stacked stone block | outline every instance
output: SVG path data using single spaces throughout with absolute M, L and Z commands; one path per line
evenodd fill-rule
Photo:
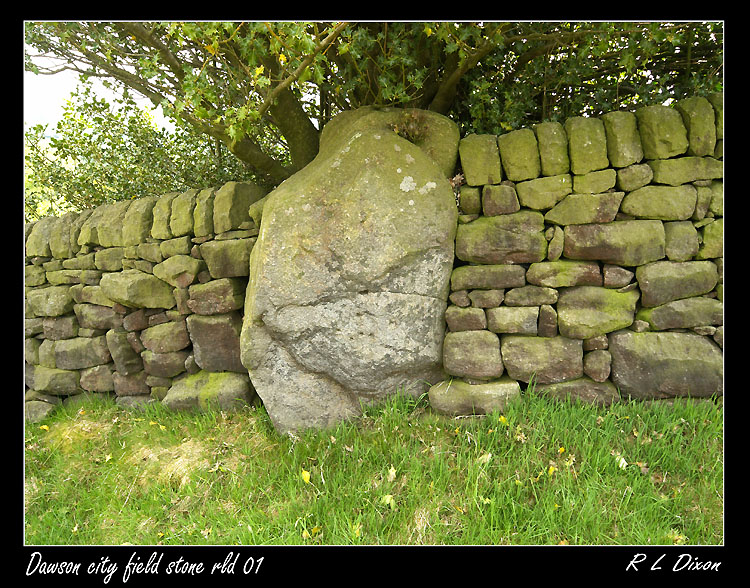
M 259 230 L 247 210 L 265 194 L 252 183 L 230 182 L 218 189 L 202 189 L 119 202 L 60 217 L 47 217 L 26 226 L 25 314 L 26 409 L 29 420 L 41 419 L 60 403 L 74 401 L 84 393 L 113 395 L 120 404 L 131 406 L 146 402 L 161 402 L 175 408 L 218 406 L 225 408 L 254 401 L 255 393 L 246 370 L 240 362 L 239 341 L 251 251 Z
M 462 138 L 458 151 L 465 180 L 459 195 L 460 212 L 444 349 L 444 368 L 450 379 L 430 389 L 432 407 L 450 414 L 480 413 L 499 408 L 531 381 L 551 397 L 580 399 L 605 405 L 627 398 L 660 399 L 678 396 L 714 397 L 723 395 L 723 122 L 722 94 L 687 99 L 670 106 L 650 106 L 593 117 L 572 117 L 563 123 L 547 122 L 501 135 L 472 135 Z

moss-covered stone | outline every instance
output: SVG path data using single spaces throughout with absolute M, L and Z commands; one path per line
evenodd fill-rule
M 593 286 L 580 286 L 565 289 L 560 292 L 557 307 L 559 335 L 574 339 L 588 339 L 629 326 L 633 322 L 636 304 L 639 298 L 639 293 L 636 289 L 624 292 L 606 288 Z
M 200 272 L 206 269 L 206 264 L 203 260 L 197 259 L 188 255 L 173 255 L 153 267 L 153 275 L 174 287 L 185 288 L 192 284 Z
M 186 325 L 185 321 L 181 320 L 176 320 L 151 326 L 145 329 L 140 332 L 140 339 L 143 346 L 157 353 L 163 353 L 181 350 L 189 346 L 191 342 Z
M 590 404 L 607 407 L 620 400 L 620 395 L 615 385 L 609 381 L 598 382 L 588 377 L 584 376 L 573 380 L 540 386 L 540 393 L 549 398 L 561 401 L 578 401 Z
M 122 240 L 124 246 L 135 246 L 145 242 L 151 235 L 151 230 L 153 223 L 153 210 L 158 198 L 156 197 L 144 197 L 133 200 L 126 213 L 123 221 Z
M 691 259 L 698 253 L 699 243 L 698 233 L 692 222 L 687 221 L 664 222 L 665 238 L 665 249 L 668 260 L 673 261 L 687 261 Z
M 647 162 L 653 172 L 653 182 L 673 186 L 679 186 L 690 182 L 723 178 L 723 162 L 711 157 L 703 157 L 688 156 L 662 160 L 654 160 Z
M 552 288 L 548 287 L 533 285 L 529 285 L 511 289 L 505 293 L 504 301 L 506 306 L 539 306 L 545 304 L 551 305 L 556 303 L 558 299 L 558 291 Z
M 465 265 L 453 269 L 450 280 L 451 290 L 456 291 L 475 289 L 500 289 L 523 286 L 526 282 L 525 277 L 526 271 L 523 266 L 515 265 Z
M 596 194 L 606 192 L 615 186 L 617 175 L 616 170 L 610 168 L 591 172 L 586 174 L 573 176 L 573 192 L 580 194 Z
M 614 221 L 625 193 L 621 192 L 605 192 L 600 194 L 586 193 L 574 193 L 567 196 L 553 208 L 544 215 L 545 222 L 561 225 L 604 223 Z
M 543 235 L 544 223 L 542 215 L 537 211 L 521 211 L 516 213 L 491 217 L 481 217 L 471 223 L 459 225 L 456 234 L 456 257 L 464 261 L 491 264 L 525 263 L 540 261 L 545 258 L 547 251 L 547 242 Z
M 723 394 L 723 355 L 720 349 L 710 338 L 690 333 L 664 332 L 646 332 L 638 333 L 628 330 L 608 334 L 610 352 L 612 356 L 612 380 L 618 387 L 623 398 L 643 399 L 677 397 L 704 397 Z
M 242 308 L 244 304 L 244 298 L 248 280 L 244 278 L 221 278 L 202 284 L 194 284 L 189 287 L 189 298 L 186 305 L 192 312 L 203 315 L 220 314 L 227 313 Z
M 99 222 L 97 230 L 99 244 L 103 247 L 120 247 L 124 246 L 123 229 L 127 212 L 131 204 L 130 200 L 116 202 L 111 204 L 102 205 L 101 208 L 106 208 L 106 212 Z
M 174 237 L 170 227 L 172 201 L 180 194 L 177 192 L 173 192 L 160 196 L 152 210 L 153 218 L 153 222 L 151 230 L 151 236 L 156 239 L 170 239 Z
M 638 131 L 635 113 L 624 111 L 616 111 L 604 114 L 600 118 L 604 124 L 606 136 L 607 152 L 608 159 L 614 168 L 623 168 L 637 163 L 643 159 L 643 150 L 640 135 Z
M 445 316 L 446 323 L 450 331 L 454 332 L 470 330 L 481 330 L 487 328 L 487 323 L 485 313 L 482 308 L 474 307 L 462 307 L 451 305 L 446 309 Z
M 694 96 L 676 102 L 674 107 L 681 115 L 686 128 L 689 144 L 687 154 L 701 156 L 713 155 L 716 144 L 716 125 L 714 108 L 706 97 Z
M 199 411 L 218 410 L 228 411 L 235 410 L 252 403 L 255 393 L 248 375 L 229 372 L 221 373 L 214 373 L 202 370 L 194 374 L 188 375 L 173 384 L 161 402 L 172 410 L 195 410 Z
M 601 224 L 570 225 L 565 227 L 564 256 L 570 259 L 589 260 L 597 260 L 608 263 L 626 266 L 638 266 L 663 258 L 665 254 L 665 236 L 662 222 L 658 220 L 624 220 Z
M 214 234 L 213 212 L 214 206 L 215 190 L 212 188 L 208 188 L 199 191 L 196 196 L 195 205 L 193 213 L 193 233 L 195 237 L 205 237 Z
M 702 326 L 723 324 L 723 305 L 719 300 L 702 297 L 692 297 L 673 301 L 655 307 L 643 308 L 637 312 L 636 318 L 648 322 L 651 329 L 656 331 L 670 329 L 692 328 Z
M 59 259 L 66 259 L 74 256 L 77 247 L 74 249 L 70 236 L 71 228 L 78 215 L 75 213 L 68 213 L 57 218 L 51 229 L 49 237 L 49 245 L 52 256 Z
M 50 243 L 50 236 L 54 227 L 57 222 L 57 217 L 49 216 L 38 220 L 34 223 L 30 233 L 26 241 L 26 257 L 33 257 L 38 256 L 45 257 L 51 257 Z
M 82 392 L 80 385 L 80 372 L 75 369 L 71 370 L 46 367 L 42 365 L 36 365 L 33 371 L 33 389 L 42 392 L 54 395 L 68 395 L 77 394 Z
M 535 178 L 540 175 L 541 167 L 537 140 L 533 130 L 529 128 L 523 128 L 498 136 L 497 141 L 503 168 L 507 179 L 516 182 Z
M 497 136 L 490 134 L 469 134 L 460 140 L 458 147 L 459 155 L 465 180 L 469 186 L 481 186 L 487 184 L 499 184 L 502 180 L 501 162 L 497 142 Z
M 550 209 L 567 195 L 572 192 L 572 180 L 569 174 L 558 175 L 546 177 L 520 182 L 516 186 L 519 201 L 522 206 L 536 210 L 543 210 Z
M 716 136 L 717 142 L 723 139 L 723 92 L 718 92 L 716 93 L 712 93 L 706 96 L 706 97 L 713 107 L 715 115 Z
M 565 128 L 568 138 L 571 169 L 572 174 L 584 174 L 609 167 L 610 163 L 607 157 L 607 143 L 604 123 L 599 118 L 583 117 L 578 116 L 566 119 Z
M 135 308 L 163 308 L 168 309 L 176 306 L 171 285 L 153 275 L 134 269 L 107 273 L 102 276 L 100 284 L 103 294 L 108 298 L 125 306 Z
M 96 337 L 78 337 L 57 341 L 55 347 L 55 361 L 57 368 L 62 369 L 76 370 L 109 363 L 112 359 L 104 336 Z
M 249 272 L 250 255 L 257 238 L 247 238 L 245 239 L 235 239 L 223 241 L 219 240 L 209 241 L 200 245 L 200 253 L 207 266 L 209 273 L 213 279 L 248 276 Z
M 672 221 L 689 219 L 693 215 L 697 200 L 697 192 L 694 186 L 687 184 L 678 186 L 669 186 L 653 185 L 645 186 L 627 194 L 623 199 L 620 208 L 621 212 L 640 218 Z
M 169 224 L 171 233 L 176 237 L 193 234 L 194 216 L 194 210 L 196 202 L 196 198 L 199 191 L 195 189 L 190 189 L 175 197 L 172 201 Z
M 683 154 L 687 151 L 689 144 L 685 127 L 680 113 L 672 107 L 660 105 L 653 105 L 639 108 L 635 111 L 645 159 L 665 159 Z
M 461 211 L 465 214 L 481 214 L 483 205 L 481 195 L 482 188 L 475 186 L 461 185 L 459 189 L 459 206 Z
M 723 257 L 723 218 L 719 218 L 701 228 L 701 233 L 702 241 L 696 258 L 702 260 L 719 258 Z
M 701 295 L 713 290 L 718 282 L 718 271 L 716 266 L 712 261 L 691 261 L 681 262 L 659 261 L 641 266 L 636 269 L 636 276 L 641 292 L 641 304 L 645 307 L 653 307 L 678 299 Z
M 552 176 L 569 173 L 570 169 L 570 165 L 568 151 L 568 139 L 563 126 L 558 122 L 544 122 L 532 126 L 537 137 L 540 159 L 542 176 Z
M 539 306 L 500 306 L 502 307 L 491 308 L 486 310 L 488 330 L 495 333 L 513 333 L 531 335 L 537 335 L 537 326 L 539 315 Z
M 520 206 L 517 194 L 515 188 L 511 185 L 501 184 L 499 185 L 487 185 L 483 187 L 481 209 L 476 212 L 482 212 L 486 216 L 493 216 L 503 214 L 510 214 L 520 211 Z
M 247 228 L 250 217 L 248 213 L 249 207 L 267 194 L 266 190 L 251 182 L 242 182 L 230 181 L 217 190 L 214 197 L 213 222 L 215 234 L 236 229 Z
M 554 261 L 535 263 L 531 264 L 526 273 L 526 279 L 530 284 L 552 288 L 568 287 L 581 285 L 598 286 L 602 285 L 602 275 L 598 263 L 594 261 L 558 260 Z
M 649 184 L 653 177 L 653 171 L 651 167 L 647 162 L 642 164 L 636 164 L 617 170 L 617 179 L 615 184 L 617 189 L 626 192 L 630 192 Z
M 548 384 L 578 378 L 583 375 L 583 362 L 582 341 L 559 336 L 555 337 L 540 337 L 521 335 L 508 334 L 502 335 L 501 343 L 502 360 L 509 376 L 514 379 L 526 382 L 533 380 L 538 384 Z
M 72 312 L 75 303 L 70 292 L 70 286 L 63 285 L 31 290 L 26 294 L 26 300 L 36 316 L 40 317 L 49 316 L 60 316 Z
M 485 330 L 475 330 L 471 331 L 451 332 L 445 333 L 445 340 L 443 346 L 443 367 L 448 374 L 455 376 L 483 380 L 497 378 L 503 374 L 503 364 L 500 352 L 500 341 L 497 335 Z
M 452 416 L 478 414 L 488 414 L 492 412 L 503 412 L 508 404 L 521 395 L 519 383 L 504 375 L 499 379 L 484 383 L 470 383 L 457 379 L 445 380 L 431 387 L 428 392 L 431 407 L 438 413 Z
M 94 257 L 94 264 L 96 268 L 103 271 L 114 272 L 122 270 L 123 269 L 124 247 L 109 247 L 95 252 Z

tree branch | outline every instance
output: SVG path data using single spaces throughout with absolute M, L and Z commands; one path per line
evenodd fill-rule
M 322 41 L 318 44 L 310 55 L 305 58 L 297 69 L 289 76 L 275 87 L 268 95 L 258 111 L 261 117 L 271 106 L 280 93 L 287 88 L 302 75 L 305 70 L 313 61 L 316 55 L 326 48 L 332 42 L 336 39 L 341 32 L 349 23 L 347 22 L 342 22 Z

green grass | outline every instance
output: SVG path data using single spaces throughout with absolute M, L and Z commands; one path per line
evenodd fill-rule
M 624 403 L 605 409 L 577 403 L 556 403 L 528 391 L 501 414 L 455 419 L 431 413 L 424 400 L 397 398 L 381 406 L 367 408 L 361 418 L 326 431 L 309 431 L 296 436 L 278 436 L 262 406 L 235 413 L 177 413 L 155 404 L 140 411 L 126 411 L 111 402 L 95 401 L 75 408 L 59 410 L 42 423 L 27 424 L 25 434 L 25 542 L 29 545 L 79 544 L 188 545 L 308 544 L 365 545 L 447 544 L 452 545 L 572 545 L 723 544 L 723 408 L 710 402 Z

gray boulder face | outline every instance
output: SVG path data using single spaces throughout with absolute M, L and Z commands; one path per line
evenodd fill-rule
M 456 200 L 447 178 L 453 172 L 460 134 L 450 119 L 425 111 L 366 108 L 340 114 L 321 133 L 320 151 L 316 159 L 265 198 L 260 234 L 250 256 L 250 275 L 241 334 L 241 359 L 278 432 L 331 426 L 341 420 L 360 414 L 362 404 L 379 400 L 403 390 L 414 395 L 443 378 L 441 355 L 457 218 Z

